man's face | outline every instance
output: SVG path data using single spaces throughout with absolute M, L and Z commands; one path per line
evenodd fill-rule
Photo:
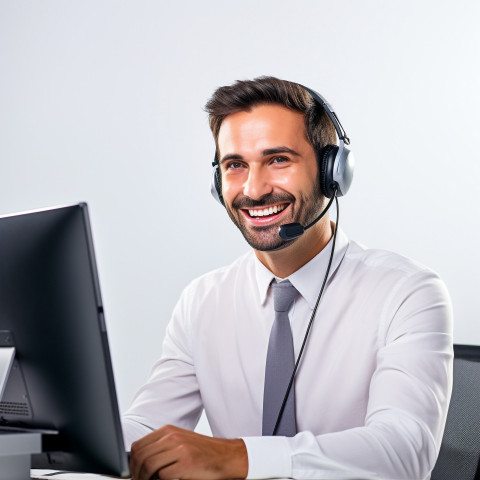
M 223 121 L 219 132 L 218 141 L 222 182 L 222 192 L 228 214 L 241 231 L 247 241 L 254 249 L 263 251 L 276 250 L 293 243 L 282 240 L 278 233 L 278 226 L 295 222 L 305 225 L 312 221 L 318 213 L 323 203 L 323 196 L 319 195 L 317 162 L 313 148 L 307 140 L 303 115 L 276 104 L 264 104 L 248 110 L 229 115 Z

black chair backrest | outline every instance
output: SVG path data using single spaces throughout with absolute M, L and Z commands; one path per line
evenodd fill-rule
M 454 345 L 453 389 L 451 401 L 447 417 L 446 426 L 437 462 L 431 476 L 431 480 L 480 480 L 480 346 L 460 345 Z

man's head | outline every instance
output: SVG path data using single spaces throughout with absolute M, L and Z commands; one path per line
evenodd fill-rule
M 317 215 L 323 204 L 324 198 L 320 193 L 319 176 L 316 154 L 324 145 L 336 143 L 335 128 L 324 111 L 303 88 L 296 84 L 271 77 L 263 77 L 250 81 L 240 81 L 231 86 L 218 88 L 206 106 L 216 144 L 223 199 L 228 213 L 253 248 L 263 251 L 274 250 L 285 247 L 291 243 L 283 241 L 278 235 L 278 228 L 281 224 L 297 222 L 303 224 L 309 223 Z
M 317 103 L 307 91 L 298 84 L 273 77 L 262 76 L 251 80 L 237 81 L 232 85 L 218 88 L 207 103 L 205 108 L 209 116 L 210 127 L 215 140 L 216 147 L 218 152 L 218 136 L 221 125 L 226 116 L 242 111 L 248 111 L 253 107 L 262 104 L 277 104 L 303 114 L 305 123 L 305 133 L 313 148 L 318 151 L 326 145 L 336 143 L 336 135 L 334 126 L 322 107 Z

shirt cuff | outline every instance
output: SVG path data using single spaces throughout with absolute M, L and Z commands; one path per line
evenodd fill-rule
M 248 456 L 248 472 L 247 479 L 280 478 L 287 478 L 291 477 L 292 468 L 291 453 L 290 447 L 286 437 L 264 436 L 266 437 L 242 437 L 246 447 Z

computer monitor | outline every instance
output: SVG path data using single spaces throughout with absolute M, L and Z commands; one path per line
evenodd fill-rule
M 0 404 L 0 428 L 33 430 L 45 432 L 41 454 L 32 456 L 32 468 L 80 471 L 121 476 L 127 476 L 129 472 L 119 413 L 87 206 L 82 204 L 0 217 L 0 343 L 4 348 L 16 350 Z

